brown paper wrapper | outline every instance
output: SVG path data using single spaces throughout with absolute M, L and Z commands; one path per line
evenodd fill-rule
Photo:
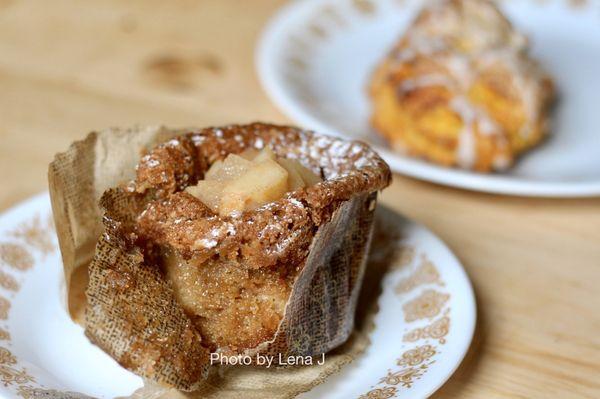
M 145 197 L 117 189 L 107 190 L 135 178 L 135 167 L 142 152 L 183 131 L 158 128 L 141 127 L 130 129 L 113 129 L 92 133 L 84 140 L 73 144 L 67 152 L 57 155 L 49 170 L 49 183 L 53 210 L 64 266 L 69 311 L 74 320 L 81 322 L 83 299 L 87 298 L 85 321 L 86 335 L 126 368 L 161 385 L 168 385 L 184 391 L 199 390 L 207 393 L 225 389 L 236 390 L 235 385 L 254 372 L 250 367 L 230 374 L 231 378 L 219 381 L 216 388 L 214 370 L 208 378 L 208 351 L 202 346 L 200 335 L 177 301 L 157 265 L 146 263 L 140 249 L 127 242 L 118 232 L 123 226 L 133 222 L 145 204 Z M 312 242 L 306 262 L 295 283 L 282 321 L 273 339 L 251 350 L 246 354 L 313 356 L 328 352 L 344 343 L 353 329 L 354 313 L 370 240 L 376 196 L 376 192 L 355 196 L 339 205 L 328 222 L 320 226 Z M 348 360 L 342 356 L 338 362 L 329 365 L 325 372 L 313 374 L 313 378 L 319 379 L 339 368 Z M 299 369 L 298 373 L 306 373 L 306 369 Z
M 50 164 L 48 174 L 50 194 L 54 218 L 62 256 L 66 283 L 66 301 L 70 315 L 78 323 L 83 324 L 83 314 L 86 304 L 84 292 L 88 279 L 87 266 L 94 255 L 95 247 L 102 230 L 102 213 L 99 206 L 99 200 L 104 191 L 121 183 L 135 178 L 135 168 L 142 150 L 152 147 L 156 143 L 181 132 L 158 127 L 138 127 L 129 129 L 109 129 L 99 132 L 92 132 L 84 140 L 73 143 L 66 152 L 57 154 L 54 161 Z
M 357 307 L 355 319 L 355 327 L 350 337 L 344 344 L 328 353 L 324 364 L 307 367 L 291 367 L 266 369 L 257 367 L 234 367 L 212 370 L 202 388 L 196 392 L 188 393 L 160 386 L 148 381 L 138 390 L 131 395 L 119 399 L 262 399 L 290 399 L 321 384 L 332 374 L 336 373 L 363 353 L 370 343 L 369 337 L 375 326 L 374 320 L 378 310 L 377 301 L 380 295 L 382 279 L 388 271 L 400 263 L 406 253 L 398 250 L 398 242 L 401 238 L 395 230 L 390 231 L 388 227 L 390 220 L 401 224 L 403 219 L 389 209 L 378 207 L 372 242 Z M 384 223 L 377 223 L 378 219 Z M 378 229 L 379 224 L 384 225 Z

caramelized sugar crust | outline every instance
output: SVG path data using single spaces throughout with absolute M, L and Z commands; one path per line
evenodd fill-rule
M 135 235 L 148 248 L 158 249 L 167 276 L 179 301 L 196 323 L 206 345 L 212 350 L 240 352 L 272 338 L 281 320 L 296 276 L 302 269 L 313 237 L 319 226 L 327 222 L 340 204 L 356 195 L 381 189 L 390 184 L 390 171 L 384 161 L 366 145 L 314 134 L 294 128 L 257 123 L 249 125 L 206 129 L 177 137 L 159 145 L 141 159 L 137 171 L 137 180 L 128 188 L 148 196 L 149 202 L 138 218 Z M 282 199 L 234 216 L 218 216 L 198 199 L 182 190 L 203 178 L 210 165 L 232 153 L 239 153 L 248 148 L 260 149 L 269 145 L 278 157 L 295 159 L 323 178 L 323 182 L 288 193 Z

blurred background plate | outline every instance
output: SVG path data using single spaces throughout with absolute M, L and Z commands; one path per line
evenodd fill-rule
M 370 110 L 366 89 L 372 70 L 399 37 L 420 7 L 421 0 L 298 0 L 280 10 L 265 29 L 256 53 L 257 68 L 261 83 L 270 97 L 284 113 L 305 127 L 329 134 L 345 136 L 366 141 L 374 145 L 396 172 L 432 182 L 481 191 L 526 196 L 579 197 L 600 195 L 600 116 L 598 111 L 600 102 L 600 1 L 536 0 L 501 2 L 501 8 L 516 27 L 530 37 L 533 54 L 554 77 L 558 88 L 560 99 L 553 118 L 553 130 L 549 140 L 521 158 L 514 168 L 503 174 L 485 175 L 467 171 L 445 168 L 388 151 L 368 125 Z

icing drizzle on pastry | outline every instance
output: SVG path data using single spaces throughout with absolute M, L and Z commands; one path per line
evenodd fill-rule
M 452 93 L 451 108 L 461 119 L 463 124 L 456 149 L 457 164 L 465 168 L 471 168 L 476 161 L 476 135 L 498 135 L 500 145 L 509 145 L 504 130 L 493 118 L 487 110 L 473 103 L 468 94 L 474 82 L 484 74 L 498 73 L 506 76 L 509 89 L 520 102 L 524 112 L 524 123 L 520 126 L 519 135 L 525 139 L 531 132 L 544 100 L 541 88 L 545 75 L 535 62 L 527 57 L 528 47 L 527 39 L 513 28 L 510 23 L 491 2 L 478 0 L 438 0 L 433 2 L 421 12 L 391 55 L 392 62 L 400 64 L 411 63 L 423 58 L 434 64 L 430 72 L 418 71 L 416 77 L 404 79 L 399 83 L 398 92 L 401 96 L 418 88 L 438 86 L 445 87 Z M 495 169 L 505 169 L 511 162 L 499 155 L 494 160 Z

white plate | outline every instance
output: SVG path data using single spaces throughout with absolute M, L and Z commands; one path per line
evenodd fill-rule
M 265 30 L 256 53 L 257 70 L 263 86 L 270 97 L 287 115 L 303 126 L 325 133 L 347 136 L 372 143 L 395 171 L 413 177 L 452 186 L 497 193 L 534 196 L 571 197 L 600 195 L 600 1 L 575 2 L 566 0 L 535 0 L 502 2 L 501 7 L 516 27 L 526 33 L 532 41 L 532 53 L 555 78 L 560 95 L 551 138 L 544 144 L 523 157 L 514 168 L 504 174 L 485 175 L 441 167 L 394 153 L 384 148 L 368 125 L 369 103 L 365 89 L 373 68 L 384 56 L 418 10 L 421 0 L 299 0 L 284 8 L 274 17 Z M 585 3 L 577 7 L 572 3 Z
M 385 220 L 384 231 L 398 235 L 395 247 L 402 255 L 383 279 L 383 291 L 378 299 L 379 311 L 375 317 L 375 328 L 371 336 L 372 343 L 362 356 L 310 392 L 303 394 L 302 398 L 419 398 L 429 395 L 445 382 L 458 366 L 468 349 L 474 330 L 476 314 L 474 296 L 467 276 L 458 261 L 445 245 L 430 232 L 388 210 L 379 208 L 379 220 Z M 142 385 L 142 380 L 124 369 L 85 338 L 82 328 L 72 323 L 60 298 L 64 288 L 61 260 L 51 222 L 51 213 L 48 195 L 43 193 L 0 215 L 0 398 L 81 398 L 75 391 L 97 398 L 112 398 L 119 395 L 128 395 Z

